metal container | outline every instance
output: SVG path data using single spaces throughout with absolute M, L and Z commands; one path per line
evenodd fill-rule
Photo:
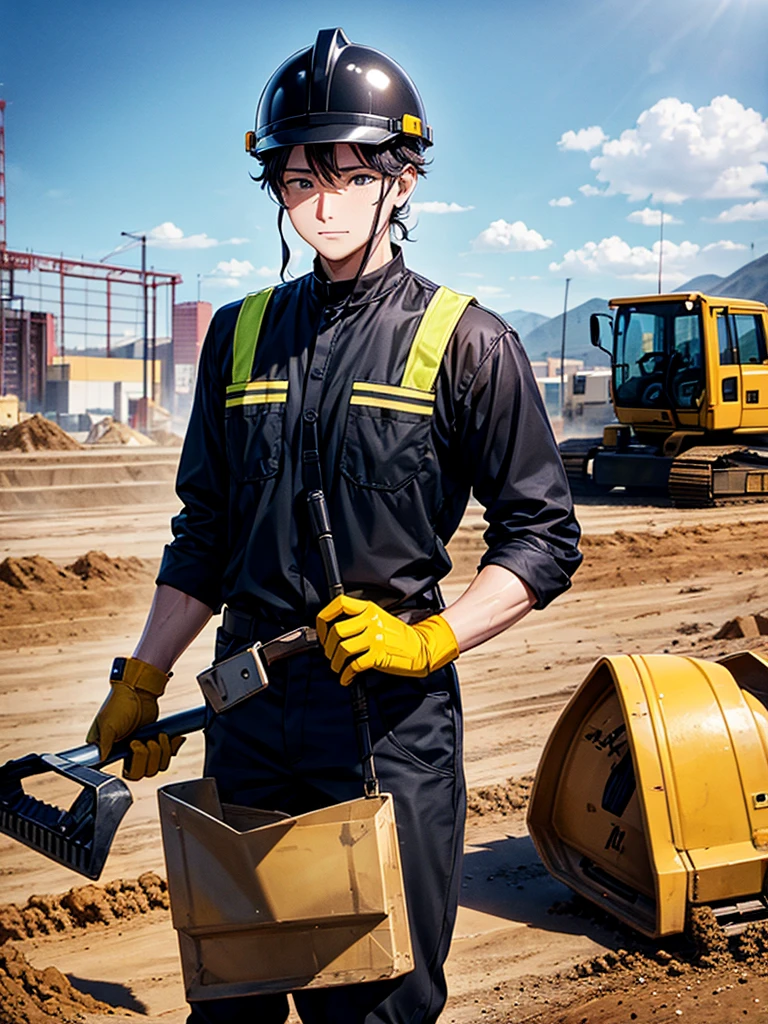
M 348 984 L 393 978 L 414 969 L 392 795 L 386 794 L 343 803 L 295 817 L 220 803 L 214 779 L 206 778 L 162 787 L 159 791 L 160 813 L 174 926 L 177 931 L 187 998 L 191 1001 Z

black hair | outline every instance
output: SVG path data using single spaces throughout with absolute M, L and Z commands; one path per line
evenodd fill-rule
M 350 147 L 361 164 L 378 172 L 386 179 L 394 180 L 401 175 L 408 165 L 412 165 L 420 177 L 426 176 L 427 161 L 424 156 L 422 142 L 399 134 L 392 140 L 379 146 L 350 143 Z M 258 157 L 263 167 L 260 174 L 253 176 L 280 206 L 278 225 L 283 253 L 282 277 L 287 266 L 289 251 L 282 232 L 282 215 L 284 211 L 281 194 L 283 178 L 289 157 L 294 147 L 288 146 L 269 150 Z M 339 170 L 336 158 L 336 143 L 305 144 L 304 149 L 310 169 L 318 178 L 330 184 L 339 176 Z M 412 241 L 406 223 L 409 207 L 407 202 L 401 207 L 394 206 L 390 216 L 390 227 L 397 240 Z

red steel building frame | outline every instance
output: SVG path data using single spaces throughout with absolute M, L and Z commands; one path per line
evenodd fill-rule
M 111 284 L 117 282 L 142 288 L 145 300 L 151 295 L 152 299 L 148 306 L 151 311 L 151 325 L 149 337 L 145 341 L 146 346 L 152 345 L 152 362 L 154 366 L 154 342 L 156 337 L 157 291 L 158 287 L 171 287 L 171 309 L 175 304 L 176 286 L 182 282 L 182 275 L 152 269 L 145 271 L 120 266 L 10 250 L 0 243 L 0 282 L 4 279 L 9 283 L 8 295 L 0 297 L 0 395 L 4 392 L 2 376 L 5 350 L 5 327 L 4 302 L 13 298 L 13 272 L 28 272 L 38 271 L 59 275 L 59 337 L 58 354 L 63 358 L 66 354 L 65 313 L 65 283 L 67 278 L 82 279 L 104 283 L 106 290 L 106 350 L 109 357 L 111 349 Z M 151 376 L 154 385 L 154 371 Z

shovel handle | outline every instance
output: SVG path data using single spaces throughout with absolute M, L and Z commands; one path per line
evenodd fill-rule
M 111 764 L 124 758 L 131 753 L 130 744 L 133 740 L 143 740 L 154 739 L 161 733 L 165 733 L 171 738 L 201 730 L 205 724 L 206 706 L 201 706 L 162 718 L 139 729 L 129 737 L 114 744 L 107 758 L 101 761 L 98 744 L 88 744 L 61 752 L 58 756 L 78 765 L 93 767 Z

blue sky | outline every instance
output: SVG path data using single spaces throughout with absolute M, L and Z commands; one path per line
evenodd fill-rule
M 382 49 L 405 67 L 422 93 L 435 138 L 432 171 L 418 187 L 417 243 L 406 247 L 408 264 L 430 278 L 475 295 L 499 312 L 519 308 L 553 315 L 562 309 L 564 277 L 571 277 L 569 306 L 591 298 L 656 291 L 659 206 L 665 209 L 665 284 L 670 288 L 704 271 L 727 274 L 768 249 L 768 0 L 538 0 L 480 3 L 389 0 L 320 3 L 171 0 L 133 3 L 20 0 L 5 6 L 0 44 L 0 96 L 6 99 L 8 247 L 98 260 L 121 244 L 121 230 L 151 232 L 150 265 L 184 274 L 179 299 L 202 297 L 219 305 L 267 283 L 280 262 L 274 207 L 247 175 L 256 167 L 242 148 L 262 88 L 271 71 L 289 54 L 313 42 L 317 29 L 339 25 L 351 39 Z M 137 266 L 135 249 L 113 259 Z M 303 251 L 295 272 L 307 271 L 311 254 Z

